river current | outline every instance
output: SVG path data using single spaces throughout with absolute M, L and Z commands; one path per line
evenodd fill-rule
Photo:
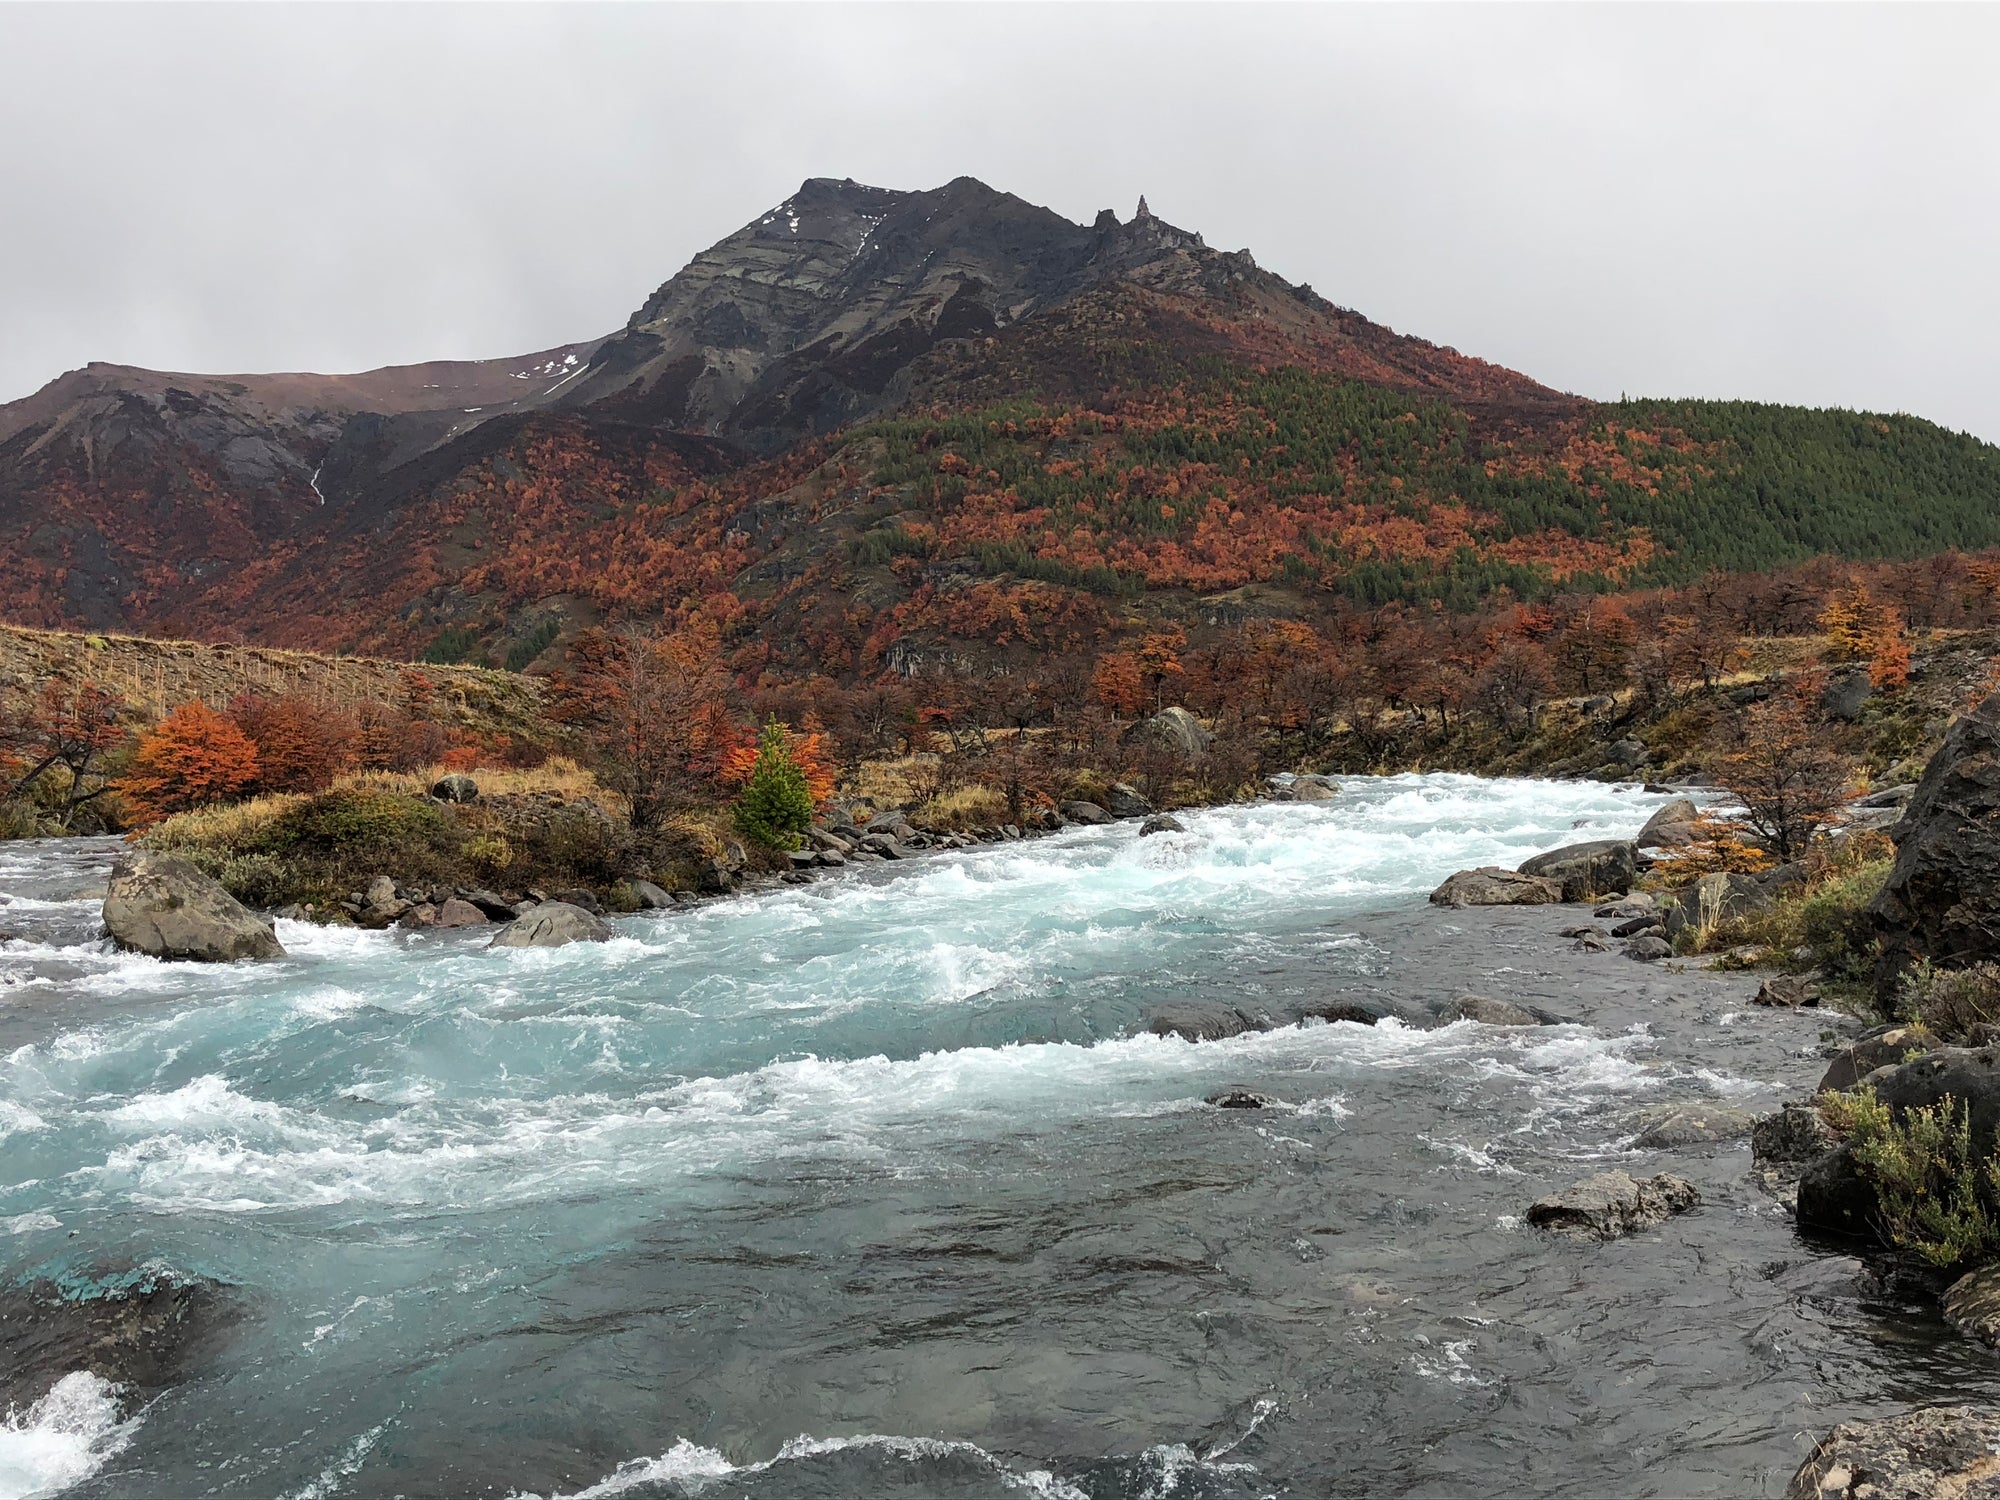
M 0 1249 L 10 1280 L 85 1281 L 114 1265 L 227 1285 L 238 1316 L 215 1362 L 133 1414 L 87 1373 L 0 1425 L 0 1496 L 947 1497 L 1186 1500 L 1273 1495 L 1777 1496 L 1814 1432 L 1914 1401 L 2000 1397 L 1992 1359 L 1876 1300 L 1854 1262 L 1800 1246 L 1782 1209 L 1748 1183 L 1746 1145 L 1638 1151 L 1646 1110 L 1679 1100 L 1768 1109 L 1818 1077 L 1825 1020 L 1749 1008 L 1750 979 L 1568 951 L 1576 908 L 1439 912 L 1422 897 L 1445 874 L 1591 837 L 1632 834 L 1660 799 L 1625 787 L 1436 776 L 1346 780 L 1338 801 L 1193 812 L 1186 833 L 1140 838 L 1133 823 L 841 872 L 815 884 L 620 921 L 610 944 L 488 952 L 484 934 L 365 932 L 280 922 L 288 960 L 223 967 L 163 964 L 110 950 L 97 908 L 113 847 L 101 840 L 0 846 Z M 1467 989 L 1545 1006 L 1577 1023 L 1536 1029 L 1311 1024 L 1199 1045 L 1143 1034 L 1152 1007 L 1188 997 L 1283 1006 L 1332 993 L 1435 1003 Z M 1610 1165 L 1691 1176 L 1704 1206 L 1654 1231 L 1603 1247 L 1550 1240 L 1520 1222 L 1533 1197 Z M 1203 1097 L 1232 1084 L 1273 1095 L 1273 1109 L 1217 1111 Z

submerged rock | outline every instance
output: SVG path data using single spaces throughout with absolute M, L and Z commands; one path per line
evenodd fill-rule
M 123 853 L 115 863 L 103 905 L 103 920 L 117 946 L 160 958 L 215 962 L 287 956 L 273 931 L 218 884 L 182 857 L 142 849 Z
M 606 941 L 614 935 L 612 928 L 597 916 L 579 907 L 561 901 L 550 901 L 537 906 L 530 912 L 508 923 L 493 939 L 488 947 L 557 947 L 580 941 Z
M 109 1277 L 113 1287 L 80 1297 L 45 1280 L 0 1292 L 0 1411 L 33 1403 L 69 1372 L 83 1371 L 126 1388 L 127 1400 L 141 1399 L 187 1377 L 218 1348 L 236 1314 L 221 1286 L 204 1280 L 138 1275 L 120 1287 L 118 1276 Z
M 1446 1022 L 1465 1020 L 1493 1026 L 1535 1026 L 1569 1024 L 1567 1019 L 1545 1010 L 1483 995 L 1467 993 L 1455 997 L 1440 1009 L 1440 1018 Z
M 1247 1032 L 1269 1030 L 1271 1025 L 1267 1018 L 1244 1009 L 1219 1002 L 1197 1001 L 1180 1001 L 1164 1006 L 1154 1012 L 1148 1023 L 1148 1032 L 1161 1036 L 1176 1036 L 1194 1042 L 1220 1040 Z
M 1429 895 L 1431 904 L 1460 907 L 1473 906 L 1556 904 L 1562 900 L 1562 887 L 1555 881 L 1496 867 L 1483 867 L 1454 873 Z
M 1207 1096 L 1205 1103 L 1219 1109 L 1261 1109 L 1271 1107 L 1277 1102 L 1274 1098 L 1248 1089 L 1231 1087 Z
M 1818 1445 L 1795 1474 L 1786 1491 L 1786 1500 L 2000 1500 L 2000 1412 L 1960 1406 L 1928 1408 L 1885 1419 L 1840 1424 Z
M 1697 1189 L 1684 1178 L 1664 1173 L 1638 1181 L 1623 1171 L 1615 1170 L 1589 1177 L 1562 1192 L 1536 1201 L 1528 1210 L 1528 1222 L 1554 1232 L 1609 1240 L 1652 1227 L 1674 1215 L 1688 1211 L 1700 1203 Z
M 1663 1107 L 1648 1113 L 1646 1124 L 1633 1143 L 1640 1149 L 1672 1149 L 1695 1145 L 1738 1140 L 1750 1135 L 1757 1119 L 1747 1111 L 1719 1106 L 1687 1105 Z

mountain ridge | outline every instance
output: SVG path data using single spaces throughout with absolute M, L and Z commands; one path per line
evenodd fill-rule
M 1140 209 L 1084 225 L 968 178 L 913 192 L 820 178 L 691 259 L 607 336 L 511 358 L 392 366 L 353 375 L 190 376 L 91 364 L 0 410 L 0 581 L 19 624 L 143 630 L 411 655 L 472 639 L 496 659 L 579 623 L 710 614 L 789 669 L 865 673 L 931 650 L 1005 653 L 1028 640 L 1099 639 L 1152 615 L 1230 618 L 1247 586 L 1261 609 L 1310 615 L 1352 601 L 1614 586 L 1709 562 L 1783 559 L 1826 549 L 2000 542 L 2000 452 L 1904 422 L 1768 420 L 1747 409 L 1595 404 L 1444 346 L 1396 333 Z M 1932 475 L 1947 503 L 1928 523 L 1876 522 L 1876 512 L 1921 495 Z

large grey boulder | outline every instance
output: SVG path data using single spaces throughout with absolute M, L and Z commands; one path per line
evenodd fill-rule
M 495 948 L 530 947 L 557 947 L 580 941 L 603 942 L 614 935 L 613 929 L 604 921 L 580 907 L 558 900 L 537 905 L 533 910 L 509 923 L 495 936 L 489 946 Z
M 1820 704 L 1827 713 L 1846 722 L 1854 722 L 1860 719 L 1864 707 L 1876 694 L 1866 669 L 1851 668 L 1830 678 L 1820 693 Z
M 159 958 L 215 962 L 286 956 L 274 932 L 215 881 L 182 856 L 135 849 L 121 855 L 115 862 L 103 905 L 103 919 L 117 946 Z
M 1173 706 L 1165 709 L 1135 726 L 1135 733 L 1191 761 L 1204 753 L 1213 742 L 1213 736 L 1185 707 Z
M 1582 1180 L 1562 1192 L 1539 1200 L 1529 1207 L 1527 1218 L 1532 1225 L 1558 1233 L 1609 1240 L 1657 1225 L 1669 1217 L 1690 1210 L 1700 1202 L 1698 1192 L 1688 1180 L 1666 1173 L 1638 1181 L 1623 1171 L 1613 1170 Z
M 1786 1491 L 1786 1500 L 2000 1500 L 2000 1411 L 1960 1406 L 1926 1408 L 1889 1418 L 1840 1424 L 1817 1446 L 1795 1474 Z
M 452 773 L 441 778 L 431 787 L 431 796 L 437 800 L 452 803 L 471 803 L 479 798 L 479 788 L 472 777 L 461 773 Z
M 1892 834 L 1898 847 L 1895 862 L 1882 889 L 1866 910 L 1866 916 L 1881 945 L 1876 977 L 1878 1000 L 1891 1003 L 1904 970 L 1924 959 L 1946 968 L 2000 957 L 2000 695 L 1994 695 L 1954 722 L 1928 765 Z
M 1639 850 L 1675 847 L 1688 843 L 1693 838 L 1693 827 L 1699 816 L 1699 810 L 1691 799 L 1681 797 L 1672 800 L 1658 808 L 1647 821 L 1634 841 Z
M 1273 800 L 1315 803 L 1330 802 L 1337 799 L 1339 791 L 1338 785 L 1328 778 L 1317 775 L 1296 775 L 1287 782 L 1276 784 L 1273 789 Z
M 1071 822 L 1091 826 L 1103 825 L 1114 821 L 1112 815 L 1099 805 L 1085 801 L 1076 800 L 1062 803 L 1059 808 L 1060 813 Z
M 1661 1106 L 1643 1115 L 1644 1127 L 1632 1143 L 1639 1149 L 1675 1149 L 1742 1139 L 1751 1133 L 1757 1122 L 1749 1112 L 1728 1107 L 1697 1104 Z
M 1483 867 L 1454 873 L 1429 895 L 1429 903 L 1446 906 L 1478 906 L 1556 904 L 1562 900 L 1562 886 L 1556 881 L 1495 867 Z
M 1602 896 L 1627 892 L 1638 873 L 1635 843 L 1628 840 L 1597 840 L 1567 846 L 1532 857 L 1519 867 L 1520 874 L 1554 880 L 1561 888 L 1564 901 L 1592 901 Z
M 1447 1023 L 1462 1020 L 1493 1026 L 1537 1026 L 1569 1024 L 1567 1019 L 1538 1007 L 1527 1006 L 1494 997 L 1464 992 L 1451 1000 L 1439 1011 L 1440 1019 Z
M 1106 808 L 1114 818 L 1122 819 L 1146 816 L 1154 812 L 1153 804 L 1142 794 L 1125 782 L 1111 784 L 1106 799 Z

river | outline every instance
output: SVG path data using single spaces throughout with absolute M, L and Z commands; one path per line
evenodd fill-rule
M 1568 950 L 1576 908 L 1440 912 L 1422 898 L 1446 872 L 1636 829 L 1661 798 L 1610 786 L 1435 776 L 1347 780 L 1338 801 L 1196 811 L 1186 832 L 1139 839 L 1132 823 L 840 872 L 814 884 L 620 921 L 609 944 L 490 952 L 481 933 L 364 932 L 279 922 L 288 960 L 221 967 L 164 964 L 110 950 L 96 913 L 113 846 L 101 840 L 0 846 L 0 1245 L 11 1279 L 80 1282 L 130 1266 L 224 1282 L 240 1314 L 213 1365 L 132 1413 L 88 1374 L 0 1426 L 0 1495 L 839 1497 L 1719 1496 L 1779 1495 L 1814 1432 L 1917 1400 L 2000 1398 L 1992 1359 L 1874 1296 L 1854 1261 L 1802 1247 L 1781 1208 L 1748 1182 L 1745 1144 L 1646 1153 L 1632 1146 L 1646 1109 L 1682 1099 L 1766 1110 L 1817 1078 L 1826 1020 L 1748 1007 L 1754 980 Z M 1307 1024 L 1200 1046 L 1142 1034 L 1151 1007 L 1187 997 L 1283 1005 L 1333 993 L 1434 1003 L 1467 989 L 1548 1007 L 1578 1024 L 1529 1029 Z M 1692 1177 L 1704 1206 L 1651 1232 L 1605 1246 L 1551 1240 L 1520 1222 L 1533 1197 L 1609 1165 Z M 1228 1084 L 1272 1094 L 1275 1108 L 1221 1112 L 1201 1101 Z

